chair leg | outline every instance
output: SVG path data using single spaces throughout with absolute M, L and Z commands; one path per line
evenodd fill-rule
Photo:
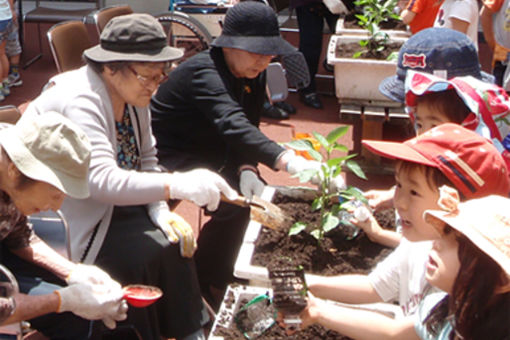
M 23 65 L 23 69 L 25 69 L 27 68 L 42 57 L 42 45 L 41 34 L 40 23 L 37 23 L 37 30 L 39 49 L 39 53 L 37 54 L 29 60 Z

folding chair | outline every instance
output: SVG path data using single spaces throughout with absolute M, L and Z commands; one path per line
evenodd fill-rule
M 92 46 L 86 26 L 82 21 L 64 21 L 54 25 L 48 30 L 47 34 L 53 58 L 59 73 L 78 68 L 84 64 L 82 57 L 83 51 Z
M 93 15 L 94 20 L 98 34 L 100 35 L 102 31 L 106 25 L 112 18 L 117 16 L 130 14 L 134 12 L 129 5 L 117 5 L 115 6 L 111 6 L 99 9 Z
M 35 8 L 24 15 L 22 19 L 23 24 L 26 23 L 37 23 L 37 32 L 39 47 L 39 53 L 24 64 L 25 69 L 42 56 L 41 23 L 55 23 L 72 20 L 77 21 L 85 21 L 88 15 L 100 8 L 103 0 L 87 0 L 61 1 L 57 1 L 59 8 L 46 7 L 48 0 L 44 1 L 45 5 L 42 5 L 40 0 L 35 0 Z M 68 8 L 63 8 L 63 3 L 68 2 Z M 80 8 L 75 8 L 75 5 L 79 5 Z

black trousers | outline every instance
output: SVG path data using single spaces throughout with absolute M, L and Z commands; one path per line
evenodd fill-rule
M 315 76 L 318 70 L 319 61 L 322 49 L 322 44 L 324 24 L 325 19 L 331 32 L 335 31 L 336 22 L 339 16 L 331 13 L 323 3 L 315 3 L 296 7 L 296 12 L 299 30 L 299 51 L 303 53 L 305 59 L 310 73 L 310 82 L 309 86 L 299 91 L 306 94 L 316 92 L 316 87 Z

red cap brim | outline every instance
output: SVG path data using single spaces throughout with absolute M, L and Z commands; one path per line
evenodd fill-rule
M 363 140 L 362 143 L 367 149 L 374 153 L 391 159 L 395 159 L 402 160 L 425 165 L 433 167 L 438 167 L 435 163 L 429 160 L 418 152 L 405 143 L 397 142 L 391 142 L 371 140 Z

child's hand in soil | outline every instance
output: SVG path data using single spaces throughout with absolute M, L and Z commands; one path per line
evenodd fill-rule
M 369 190 L 364 193 L 365 198 L 367 198 L 369 206 L 374 210 L 381 210 L 393 207 L 393 200 L 395 189 L 393 186 L 390 190 Z
M 400 243 L 401 235 L 393 231 L 384 229 L 380 226 L 378 222 L 370 211 L 370 210 L 363 206 L 354 211 L 354 217 L 349 220 L 352 224 L 361 229 L 365 232 L 367 236 L 372 242 L 379 243 L 386 246 L 391 247 L 396 247 Z

